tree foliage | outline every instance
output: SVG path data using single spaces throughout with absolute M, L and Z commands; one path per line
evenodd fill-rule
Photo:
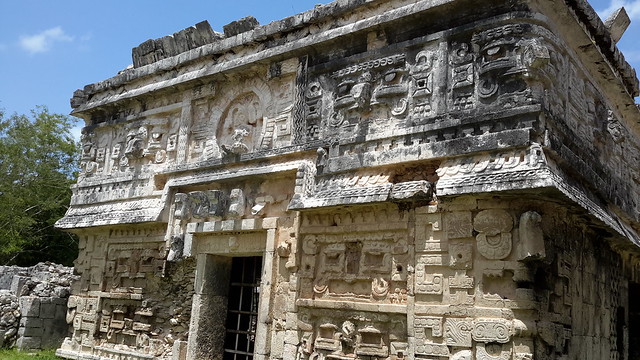
M 74 181 L 77 170 L 77 156 L 80 148 L 71 135 L 72 119 L 65 115 L 49 113 L 46 107 L 39 107 L 31 112 L 31 116 L 15 114 L 5 118 L 5 114 L 0 111 L 0 265 L 11 264 L 26 266 L 42 261 L 51 261 L 70 265 L 77 255 L 77 241 L 74 236 L 54 228 L 54 223 L 64 215 L 70 201 L 71 192 L 70 187 Z

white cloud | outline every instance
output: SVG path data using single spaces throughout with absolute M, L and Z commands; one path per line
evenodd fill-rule
M 28 36 L 20 36 L 20 46 L 29 53 L 34 54 L 49 51 L 55 42 L 69 42 L 75 39 L 65 33 L 60 26 L 45 30 L 37 34 Z
M 604 20 L 612 13 L 620 7 L 624 7 L 629 16 L 633 20 L 640 20 L 640 0 L 611 0 L 608 7 L 598 12 L 602 19 Z

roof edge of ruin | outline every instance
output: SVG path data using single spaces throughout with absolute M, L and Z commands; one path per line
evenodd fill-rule
M 87 101 L 90 95 L 109 90 L 142 78 L 164 71 L 176 68 L 210 55 L 218 54 L 231 49 L 253 43 L 261 42 L 278 33 L 285 33 L 311 25 L 329 17 L 339 15 L 359 7 L 384 2 L 389 0 L 337 0 L 327 4 L 319 5 L 310 10 L 275 21 L 229 37 L 219 38 L 212 42 L 183 52 L 140 67 L 127 68 L 111 78 L 87 85 L 82 89 L 76 90 L 71 101 L 72 115 L 78 115 L 89 109 L 82 107 Z M 617 74 L 624 87 L 631 97 L 639 96 L 639 82 L 634 68 L 628 63 L 612 38 L 603 21 L 587 0 L 563 0 L 564 4 L 573 11 L 577 21 L 584 25 L 583 30 L 595 40 L 595 45 Z M 454 2 L 458 0 L 441 0 L 442 4 Z

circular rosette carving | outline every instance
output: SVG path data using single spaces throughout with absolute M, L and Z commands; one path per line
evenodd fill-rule
M 506 211 L 497 209 L 481 211 L 474 219 L 474 229 L 479 232 L 476 237 L 478 252 L 485 257 L 489 259 L 504 259 L 511 253 L 512 247 L 512 237 L 510 232 L 513 228 L 513 219 Z

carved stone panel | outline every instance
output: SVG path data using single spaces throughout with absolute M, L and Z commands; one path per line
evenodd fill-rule
M 512 245 L 512 238 L 511 231 L 513 227 L 513 220 L 510 214 L 503 210 L 496 209 L 494 210 L 486 210 L 482 211 L 475 216 L 473 225 L 478 234 L 476 237 L 478 253 L 489 259 L 495 259 L 497 260 L 506 258 L 511 253 Z
M 473 324 L 471 319 L 450 318 L 446 318 L 445 321 L 444 335 L 445 339 L 447 345 L 459 347 L 471 347 L 472 343 L 472 336 Z
M 303 287 L 312 288 L 314 297 L 332 299 L 346 298 L 363 301 L 378 301 L 396 303 L 404 303 L 406 299 L 407 268 L 409 264 L 408 251 L 405 235 L 401 233 L 372 234 L 368 233 L 306 235 L 302 241 L 301 276 L 303 280 Z

